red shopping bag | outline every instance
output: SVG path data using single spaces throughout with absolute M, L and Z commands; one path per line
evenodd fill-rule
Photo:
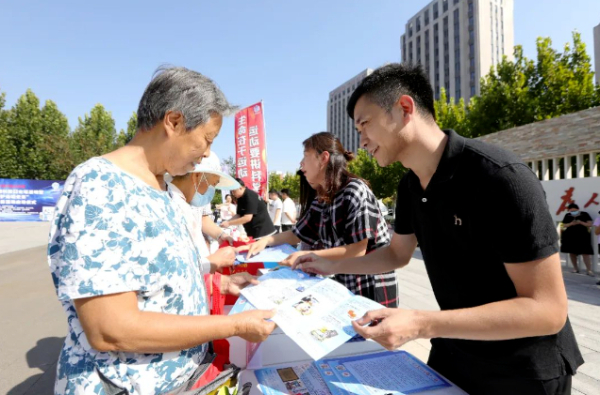
M 222 274 L 229 275 L 237 273 L 246 272 L 254 276 L 259 275 L 258 270 L 265 267 L 263 262 L 257 263 L 244 263 L 231 267 L 222 269 Z M 233 305 L 237 301 L 238 297 L 233 295 L 225 295 L 225 305 Z M 233 241 L 233 247 L 238 247 L 250 244 L 254 242 L 251 238 L 249 242 L 237 241 Z M 221 248 L 230 246 L 228 242 L 224 242 L 218 247 Z

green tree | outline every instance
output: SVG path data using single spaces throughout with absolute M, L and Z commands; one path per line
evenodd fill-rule
M 286 173 L 283 179 L 283 184 L 282 189 L 285 188 L 289 189 L 289 196 L 293 199 L 299 198 L 300 194 L 300 176 L 295 173 Z
M 16 149 L 14 146 L 8 125 L 9 112 L 4 109 L 6 101 L 6 94 L 2 92 L 0 94 L 0 178 L 20 178 L 20 172 Z
M 102 104 L 97 104 L 91 111 L 89 115 L 87 113 L 82 120 L 80 116 L 79 123 L 71 137 L 71 148 L 75 164 L 81 163 L 92 157 L 99 156 L 112 151 L 116 145 L 116 135 L 115 122 L 110 112 L 106 111 Z
M 475 137 L 586 109 L 600 104 L 600 87 L 594 87 L 590 58 L 578 32 L 573 32 L 573 44 L 566 44 L 562 54 L 551 47 L 552 43 L 549 38 L 537 38 L 537 57 L 535 61 L 525 58 L 521 45 L 514 48 L 514 61 L 508 61 L 505 57 L 501 63 L 491 68 L 490 72 L 481 82 L 481 93 L 479 97 L 472 98 L 467 108 L 466 127 L 466 136 Z
M 453 129 L 458 133 L 462 135 L 468 135 L 468 130 L 466 120 L 467 114 L 464 99 L 460 98 L 459 102 L 455 104 L 455 98 L 451 98 L 448 102 L 445 89 L 441 87 L 440 98 L 434 102 L 435 113 L 438 126 L 442 129 Z
M 274 172 L 271 172 L 268 176 L 268 189 L 270 190 L 272 189 L 280 191 L 283 187 L 283 178 L 281 175 Z
M 133 138 L 137 131 L 137 115 L 134 111 L 127 123 L 127 130 L 125 131 L 121 130 L 117 137 L 117 147 L 121 147 L 129 143 Z
M 38 143 L 37 155 L 39 156 L 40 167 L 37 175 L 39 179 L 65 179 L 74 167 L 74 163 L 69 146 L 69 135 L 70 131 L 67 118 L 58 108 L 54 101 L 48 100 L 45 104 L 41 111 L 41 116 L 42 120 L 41 127 L 41 139 Z
M 41 156 L 37 154 L 37 150 L 42 139 L 42 119 L 39 99 L 29 88 L 18 100 L 8 114 L 7 124 L 9 140 L 11 140 L 18 163 L 18 168 L 15 174 L 16 178 L 34 179 L 38 178 L 39 171 L 43 166 L 43 161 Z
M 525 57 L 521 46 L 516 46 L 514 50 L 514 61 L 508 61 L 505 56 L 501 63 L 491 69 L 490 73 L 481 81 L 481 96 L 472 98 L 468 106 L 467 127 L 468 131 L 466 135 L 470 137 L 475 137 L 533 122 L 535 118 L 535 104 L 531 99 L 530 89 L 535 78 L 536 71 L 534 62 Z
M 355 159 L 349 163 L 349 170 L 353 173 L 368 181 L 375 196 L 379 199 L 391 197 L 395 197 L 399 181 L 407 170 L 398 162 L 392 164 L 386 167 L 380 167 L 375 159 L 364 150 L 360 149 Z
M 226 165 L 228 172 L 229 175 L 233 177 L 237 177 L 236 170 L 236 164 L 235 159 L 231 156 L 230 156 L 221 162 L 225 165 Z
M 563 54 L 559 53 L 551 48 L 552 41 L 548 38 L 538 38 L 537 43 L 538 62 L 536 79 L 531 94 L 537 99 L 538 107 L 538 114 L 536 114 L 536 120 L 546 119 L 586 109 L 592 106 L 595 101 L 595 97 L 591 59 L 587 53 L 585 45 L 581 40 L 581 33 L 573 32 L 573 45 L 565 44 Z

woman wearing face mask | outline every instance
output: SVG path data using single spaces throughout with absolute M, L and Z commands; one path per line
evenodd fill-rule
M 579 273 L 578 262 L 578 255 L 582 255 L 584 263 L 586 267 L 588 276 L 594 276 L 591 266 L 591 257 L 593 250 L 589 229 L 592 225 L 592 219 L 588 213 L 579 210 L 579 206 L 572 202 L 568 207 L 568 212 L 565 216 L 562 222 L 564 229 L 561 235 L 561 252 L 569 254 L 573 268 L 573 273 Z
M 186 175 L 173 177 L 172 181 L 167 184 L 169 189 L 177 197 L 176 201 L 180 206 L 190 225 L 193 238 L 202 258 L 205 271 L 213 273 L 221 268 L 233 266 L 235 259 L 235 249 L 228 247 L 219 249 L 211 254 L 204 238 L 203 233 L 220 242 L 228 241 L 231 245 L 233 239 L 218 226 L 210 217 L 211 212 L 210 205 L 215 193 L 216 189 L 227 190 L 240 188 L 238 182 L 232 177 L 220 171 L 220 161 L 215 153 L 211 152 L 209 156 L 202 159 L 201 163 L 196 165 L 194 169 Z
M 302 214 L 291 230 L 275 235 L 265 237 L 249 246 L 248 256 L 252 256 L 267 247 L 287 243 L 295 245 L 301 241 L 310 247 L 311 251 L 299 251 L 289 256 L 280 264 L 294 266 L 299 257 L 309 253 L 335 260 L 365 255 L 388 244 L 390 239 L 386 223 L 379 210 L 377 200 L 364 180 L 350 173 L 347 168 L 348 162 L 353 159 L 353 154 L 345 150 L 339 140 L 330 133 L 322 132 L 314 135 L 304 141 L 304 156 L 301 162 L 301 170 L 305 177 L 301 189 Z M 397 307 L 397 285 L 395 272 L 376 275 L 337 274 L 334 278 L 354 293 L 371 299 L 387 307 Z

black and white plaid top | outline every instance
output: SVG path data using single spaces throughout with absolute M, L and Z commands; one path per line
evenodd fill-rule
M 300 218 L 293 228 L 294 234 L 314 250 L 327 249 L 356 243 L 368 238 L 366 254 L 389 244 L 390 238 L 387 225 L 380 211 L 376 198 L 370 189 L 362 180 L 351 179 L 335 196 L 331 204 L 320 202 L 316 198 L 311 204 L 305 215 Z M 397 307 L 397 287 L 395 271 L 382 274 L 374 275 L 361 275 L 339 274 L 334 278 L 354 293 L 376 301 L 387 307 Z

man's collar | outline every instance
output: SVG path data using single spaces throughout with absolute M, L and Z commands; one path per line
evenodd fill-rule
M 460 158 L 465 146 L 466 140 L 465 138 L 459 135 L 453 130 L 450 129 L 442 131 L 447 135 L 448 139 L 436 170 L 427 188 L 429 188 L 437 184 L 451 180 L 454 175 L 460 161 Z M 411 189 L 419 191 L 422 190 L 419 180 L 415 173 L 411 171 L 409 182 Z

